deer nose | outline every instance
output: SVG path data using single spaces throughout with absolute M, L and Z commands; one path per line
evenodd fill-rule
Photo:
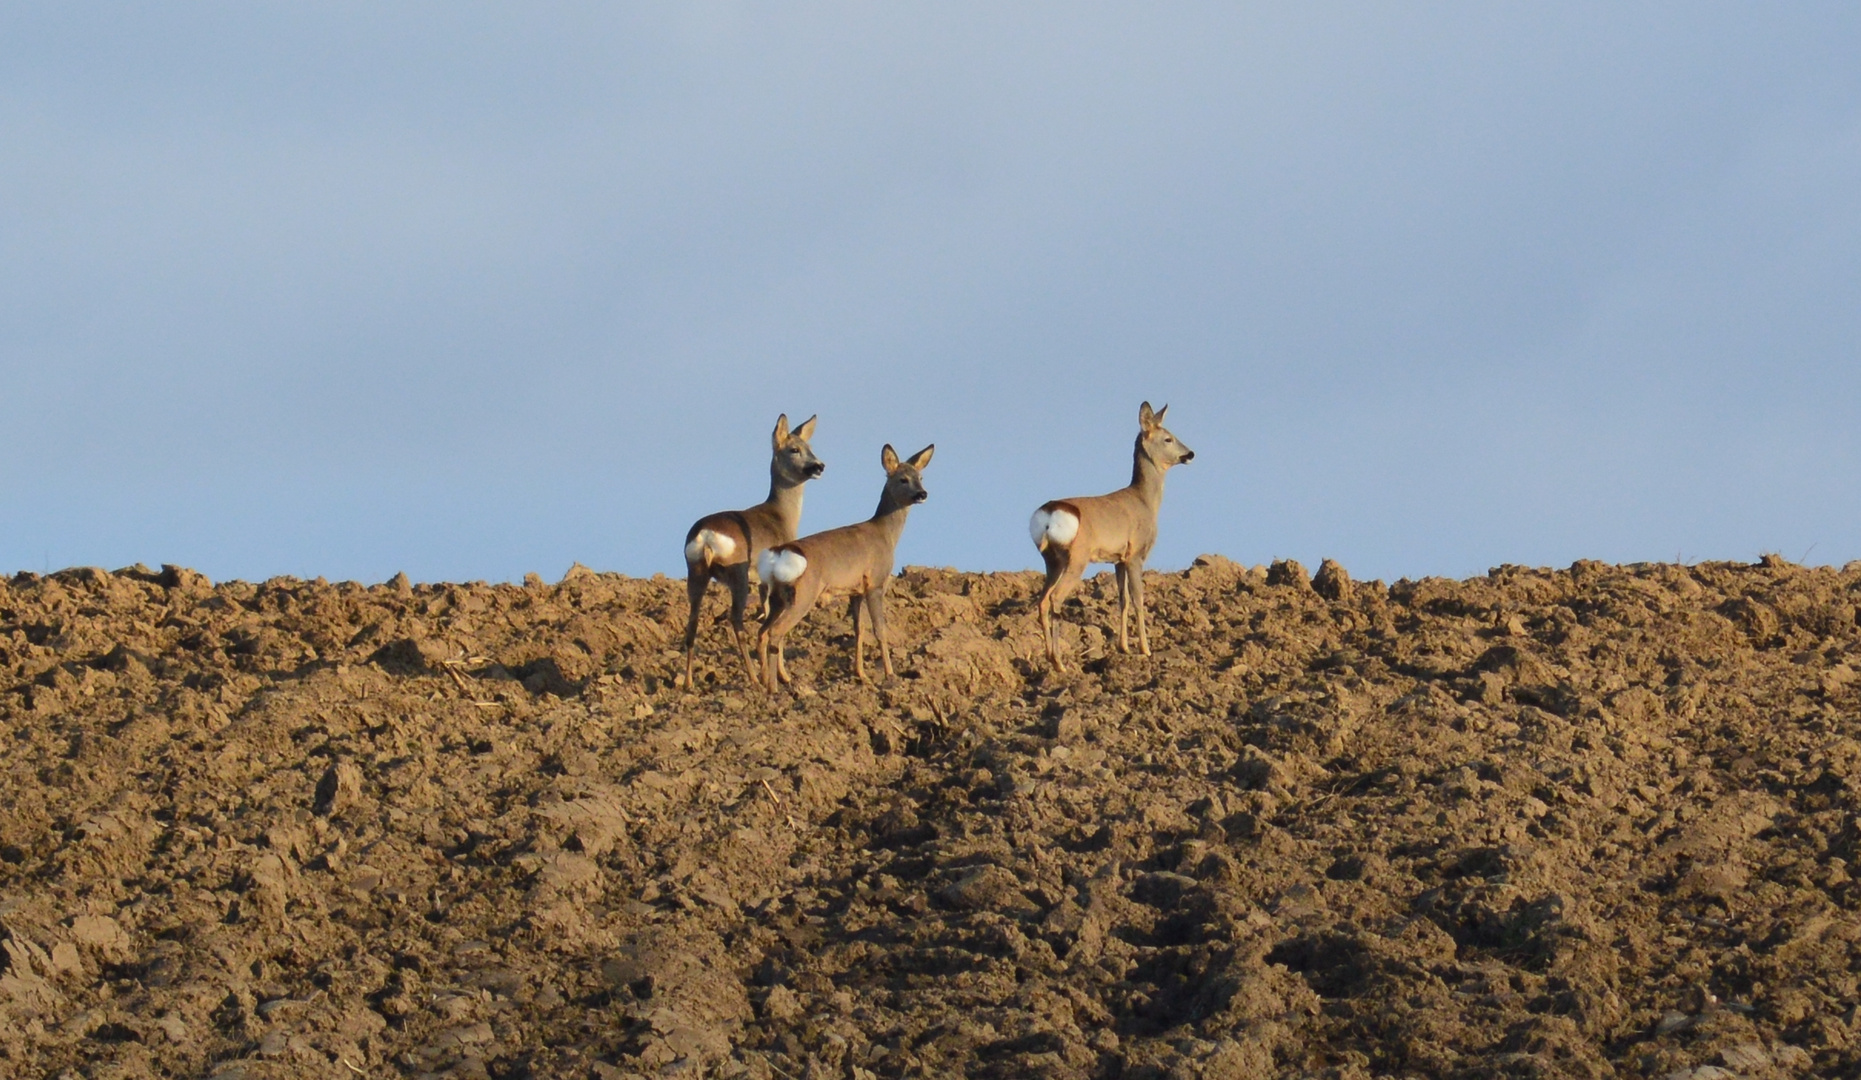
M 926 491 L 921 490 L 915 493 L 913 500 L 914 503 L 921 503 L 927 500 L 928 496 Z
M 1196 454 L 1191 450 L 1186 450 L 1181 459 L 1181 461 L 1185 463 L 1193 460 Z
M 819 462 L 815 462 L 809 464 L 804 471 L 809 478 L 819 477 L 824 471 L 824 464 Z

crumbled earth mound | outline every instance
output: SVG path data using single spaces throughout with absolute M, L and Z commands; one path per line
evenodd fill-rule
M 1096 578 L 1062 614 L 1074 672 L 1048 673 L 1032 607 L 1038 576 L 907 569 L 893 585 L 890 622 L 899 677 L 876 689 L 852 681 L 844 611 L 818 611 L 790 641 L 797 690 L 766 697 L 745 680 L 722 628 L 707 624 L 697 689 L 676 685 L 683 583 L 573 572 L 559 585 L 211 583 L 181 568 L 19 575 L 0 587 L 0 1075 L 79 1077 L 892 1077 L 1771 1077 L 1861 1074 L 1861 887 L 1848 872 L 1861 842 L 1861 684 L 1856 678 L 1861 571 L 1721 564 L 1503 568 L 1471 581 L 1355 582 L 1336 564 L 1251 570 L 1212 556 L 1148 584 L 1154 657 L 1116 652 L 1110 577 Z

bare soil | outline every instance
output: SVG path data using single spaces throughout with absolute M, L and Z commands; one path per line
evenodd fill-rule
M 1034 575 L 906 569 L 891 593 L 899 678 L 875 689 L 851 681 L 845 614 L 819 610 L 790 641 L 800 692 L 767 697 L 746 683 L 722 627 L 707 626 L 696 690 L 676 686 L 683 583 L 572 572 L 560 585 L 224 583 L 175 568 L 21 574 L 0 588 L 0 1074 L 24 1077 L 1007 1077 L 1760 1077 L 1861 1075 L 1861 886 L 1853 878 L 1861 797 L 1860 573 L 1782 563 L 1504 568 L 1472 580 L 1353 584 L 1337 567 L 1249 569 L 1209 556 L 1184 573 L 1151 575 L 1153 657 L 1107 648 L 1115 589 L 1101 576 L 1066 613 L 1067 642 L 1082 670 L 1054 677 L 1039 659 Z

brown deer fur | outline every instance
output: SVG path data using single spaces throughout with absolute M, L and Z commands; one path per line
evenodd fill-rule
M 933 444 L 902 463 L 891 446 L 884 446 L 881 460 L 887 476 L 878 507 L 871 519 L 774 546 L 762 556 L 760 567 L 770 590 L 768 612 L 757 643 L 765 683 L 770 690 L 790 681 L 781 650 L 784 636 L 825 596 L 851 595 L 850 614 L 854 623 L 854 668 L 860 681 L 869 682 L 863 663 L 864 628 L 860 616 L 862 605 L 878 640 L 884 675 L 893 676 L 885 625 L 884 602 L 893 567 L 895 550 L 911 507 L 927 499 L 920 473 L 933 456 Z
M 1120 600 L 1119 651 L 1130 652 L 1128 626 L 1132 607 L 1136 609 L 1139 646 L 1145 656 L 1151 655 L 1143 604 L 1143 568 L 1157 538 L 1157 520 L 1164 487 L 1164 473 L 1172 466 L 1192 460 L 1195 454 L 1162 425 L 1168 406 L 1154 412 L 1147 401 L 1140 406 L 1140 430 L 1136 440 L 1132 483 L 1106 495 L 1055 500 L 1042 505 L 1030 521 L 1030 530 L 1045 562 L 1046 579 L 1038 607 L 1048 658 L 1056 671 L 1064 668 L 1052 622 L 1057 606 L 1077 587 L 1089 563 L 1110 562 L 1116 569 Z
M 692 687 L 694 650 L 701 606 L 711 579 L 723 579 L 731 594 L 730 621 L 745 671 L 752 680 L 756 678 L 743 623 L 752 567 L 762 552 L 773 545 L 793 540 L 798 534 L 804 484 L 824 472 L 824 464 L 815 456 L 810 444 L 817 417 L 811 417 L 791 432 L 785 413 L 779 417 L 772 436 L 771 485 L 767 500 L 744 510 L 715 513 L 700 519 L 687 531 L 685 552 L 690 610 L 684 639 L 686 688 Z

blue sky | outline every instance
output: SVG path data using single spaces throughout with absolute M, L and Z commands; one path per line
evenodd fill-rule
M 1213 550 L 1244 562 L 1334 556 L 1360 577 L 1476 574 L 1500 562 L 1785 557 L 1839 563 L 1861 554 L 1861 10 L 1849 5 L 1033 5 L 448 5 L 12 5 L 0 17 L 0 568 L 180 562 L 215 576 L 450 580 L 560 574 L 572 561 L 634 574 L 678 571 L 683 530 L 698 515 L 761 498 L 774 415 L 821 415 L 804 531 L 866 517 L 878 497 L 880 445 L 939 447 L 899 560 L 983 570 L 1036 565 L 1024 521 L 1040 501 L 1122 485 L 1140 399 L 1162 405 L 1198 460 L 1171 475 L 1155 567 Z

